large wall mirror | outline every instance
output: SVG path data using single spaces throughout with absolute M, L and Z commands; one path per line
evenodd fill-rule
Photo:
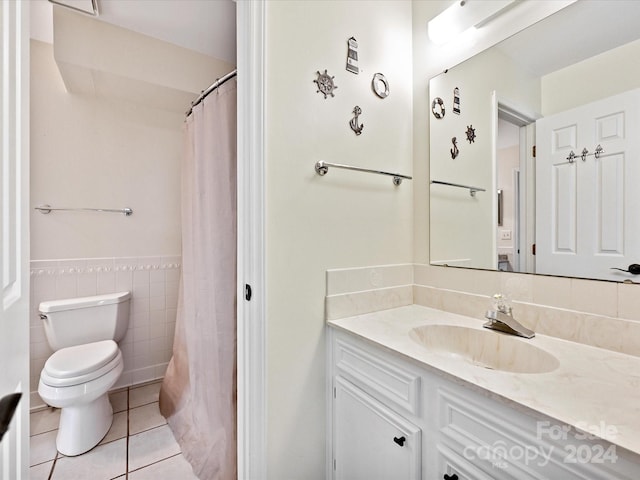
M 619 281 L 640 281 L 640 276 L 625 272 L 631 264 L 640 264 L 640 60 L 640 1 L 579 0 L 540 22 L 430 80 L 430 260 L 432 264 Z

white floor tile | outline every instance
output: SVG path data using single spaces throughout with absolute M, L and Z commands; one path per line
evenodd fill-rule
M 99 480 L 124 480 L 128 478 L 132 480 L 197 480 L 188 462 L 184 459 L 169 427 L 159 411 L 158 399 L 161 382 L 141 386 L 110 394 L 109 398 L 114 410 L 114 419 L 111 428 L 100 444 L 89 452 L 75 457 L 68 457 L 58 454 L 55 443 L 60 415 L 60 409 L 48 409 L 30 414 L 30 479 L 35 480 L 66 480 L 84 479 Z M 127 460 L 130 474 L 126 474 Z
M 29 480 L 48 480 L 51 470 L 53 464 L 53 460 L 42 464 L 30 467 L 29 472 Z
M 107 434 L 104 438 L 99 444 L 104 444 L 127 436 L 127 411 L 122 411 L 124 412 L 115 413 L 113 418 L 113 422 L 111 427 Z
M 128 476 L 128 480 L 172 480 L 176 479 L 185 480 L 198 480 L 193 472 L 190 464 L 184 458 L 181 454 L 169 458 L 132 472 Z
M 140 387 L 131 388 L 129 392 L 129 408 L 133 408 L 154 402 L 158 402 L 159 398 L 159 393 L 161 386 L 161 382 L 158 382 Z
M 126 473 L 126 453 L 127 443 L 126 439 L 121 439 L 116 441 L 95 447 L 94 449 L 84 454 L 74 457 L 62 457 L 57 460 L 53 471 L 52 480 L 84 480 L 88 479 L 97 480 L 105 480 L 112 479 L 122 474 Z
M 149 404 L 129 410 L 129 434 L 132 435 L 166 424 L 166 420 L 160 413 L 158 403 L 157 402 Z
M 128 394 L 127 390 L 126 390 L 115 393 L 109 394 L 109 399 L 111 403 L 113 408 L 113 412 L 115 413 L 127 410 L 128 406 Z
M 58 429 L 60 417 L 60 409 L 48 408 L 47 409 L 32 413 L 30 416 L 30 435 L 34 435 Z
M 175 440 L 171 431 L 168 425 L 164 425 L 135 435 L 129 438 L 129 470 L 135 470 L 180 453 L 180 448 Z
M 30 437 L 30 466 L 36 465 L 42 463 L 52 460 L 56 457 L 57 453 L 56 442 L 57 430 L 52 431 L 36 435 Z

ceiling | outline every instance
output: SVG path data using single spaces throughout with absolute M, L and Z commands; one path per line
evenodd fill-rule
M 223 60 L 236 65 L 236 5 L 234 0 L 97 0 L 99 14 L 96 19 L 192 50 Z M 31 37 L 49 43 L 53 42 L 52 4 L 46 0 L 31 0 Z
M 635 0 L 586 1 L 581 0 L 569 6 L 497 45 L 502 52 L 513 59 L 516 63 L 520 63 L 533 73 L 542 76 L 632 41 L 638 39 L 638 20 L 640 16 L 640 2 Z

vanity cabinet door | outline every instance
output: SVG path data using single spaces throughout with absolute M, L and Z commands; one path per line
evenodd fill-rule
M 417 427 L 340 376 L 336 376 L 334 382 L 334 423 L 333 427 L 334 437 L 333 441 L 334 451 L 334 480 L 387 480 L 391 479 L 414 480 L 421 479 L 421 430 Z

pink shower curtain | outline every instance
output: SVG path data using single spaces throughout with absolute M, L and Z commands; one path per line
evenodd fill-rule
M 182 270 L 173 353 L 160 391 L 160 408 L 196 475 L 202 480 L 231 480 L 237 477 L 236 460 L 236 78 L 226 82 L 195 107 L 185 123 L 182 169 Z

